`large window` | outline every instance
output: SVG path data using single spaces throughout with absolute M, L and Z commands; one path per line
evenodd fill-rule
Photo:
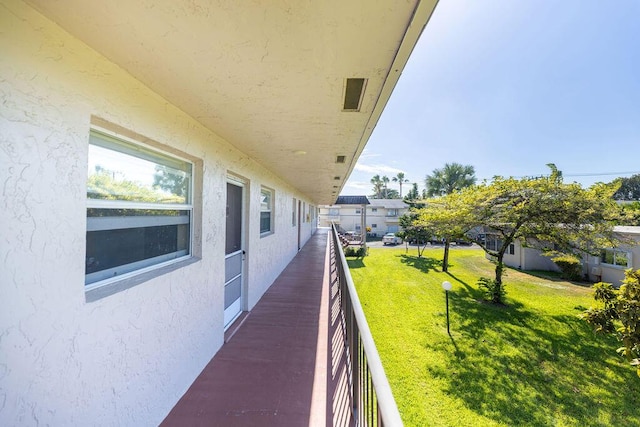
M 260 231 L 261 235 L 265 235 L 273 232 L 273 190 L 269 189 L 265 187 L 261 187 L 260 224 Z
M 491 234 L 487 234 L 486 237 L 486 247 L 488 250 L 497 251 L 502 247 L 502 240 L 497 237 L 499 236 Z
M 602 264 L 606 264 L 628 268 L 631 266 L 631 253 L 622 250 L 614 249 L 602 249 L 600 259 Z
M 139 272 L 150 270 L 191 256 L 193 206 L 192 201 L 193 166 L 190 162 L 162 153 L 132 142 L 122 140 L 98 131 L 92 131 L 90 135 L 87 192 L 87 216 L 85 284 L 89 290 Z

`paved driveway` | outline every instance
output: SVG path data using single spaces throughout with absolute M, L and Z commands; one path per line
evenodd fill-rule
M 405 243 L 397 245 L 385 245 L 380 241 L 373 241 L 371 242 L 367 242 L 367 246 L 373 248 L 380 248 L 385 247 L 383 248 L 405 247 Z M 454 243 L 450 245 L 450 248 L 463 249 L 482 249 L 477 244 L 467 245 L 457 245 Z M 444 245 L 440 244 L 428 244 L 426 248 L 443 248 Z M 414 244 L 409 244 L 409 248 L 415 248 L 418 246 Z

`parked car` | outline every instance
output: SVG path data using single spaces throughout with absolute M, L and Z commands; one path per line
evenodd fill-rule
M 402 243 L 402 238 L 401 238 L 397 236 L 393 233 L 386 233 L 382 238 L 383 245 L 391 244 L 396 245 Z
M 361 234 L 357 232 L 353 231 L 346 231 L 343 235 L 347 240 L 348 241 L 352 242 L 361 240 Z
M 455 241 L 456 245 L 466 246 L 470 246 L 474 243 L 473 242 L 467 239 L 456 239 Z

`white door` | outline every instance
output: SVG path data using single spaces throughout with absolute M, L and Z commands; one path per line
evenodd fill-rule
M 242 184 L 234 182 L 227 182 L 226 230 L 225 263 L 224 317 L 224 322 L 225 328 L 229 326 L 237 316 L 242 312 L 243 267 L 245 254 L 242 243 L 243 239 L 243 188 Z

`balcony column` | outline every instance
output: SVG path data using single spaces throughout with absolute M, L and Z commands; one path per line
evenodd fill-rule
M 367 234 L 366 227 L 366 211 L 367 205 L 362 205 L 361 214 L 361 221 L 362 243 L 362 247 L 366 247 L 366 232 Z

